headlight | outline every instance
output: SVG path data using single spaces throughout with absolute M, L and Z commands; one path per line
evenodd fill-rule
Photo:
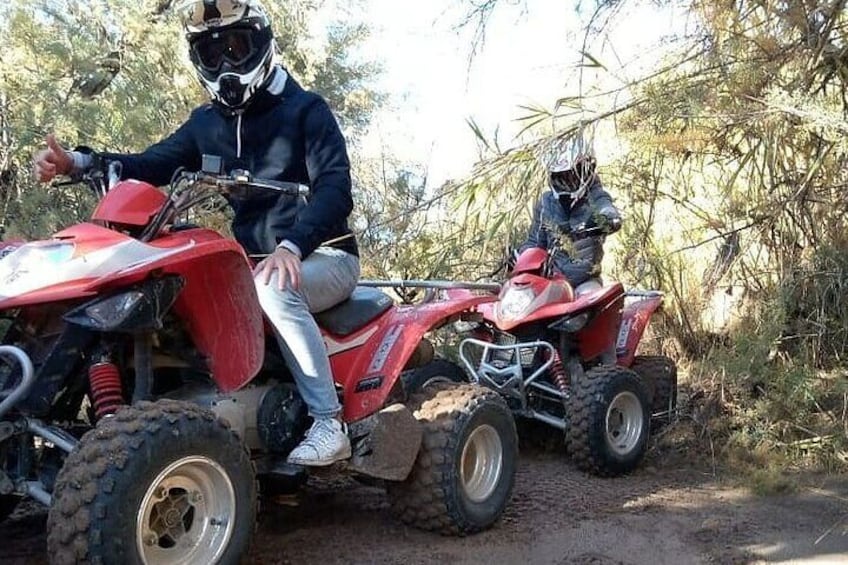
M 119 326 L 124 322 L 138 304 L 145 296 L 143 292 L 134 290 L 105 299 L 90 305 L 84 308 L 85 314 L 98 326 L 104 328 L 111 328 Z
M 68 322 L 97 331 L 142 332 L 161 328 L 163 318 L 175 301 L 185 283 L 180 276 L 170 275 L 162 278 L 150 280 L 137 286 L 104 298 L 98 298 L 71 311 L 63 318 Z
M 556 330 L 571 333 L 581 330 L 586 324 L 589 318 L 589 312 L 584 312 L 579 314 L 563 318 L 550 325 L 550 328 Z
M 521 289 L 509 289 L 499 303 L 499 313 L 502 318 L 516 318 L 523 314 L 533 301 L 535 297 L 534 291 L 530 288 L 525 288 Z

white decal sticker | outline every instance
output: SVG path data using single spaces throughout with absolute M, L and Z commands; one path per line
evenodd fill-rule
M 325 335 L 324 339 L 328 354 L 330 356 L 364 345 L 374 334 L 377 330 L 376 326 L 362 334 L 363 335 L 349 341 L 337 341 L 330 337 Z
M 388 330 L 380 345 L 375 353 L 371 363 L 366 374 L 371 374 L 380 371 L 383 367 L 390 353 L 392 348 L 402 332 L 402 327 L 397 325 Z
M 616 350 L 622 350 L 626 348 L 627 343 L 630 331 L 632 327 L 634 320 L 633 318 L 629 318 L 623 322 L 619 332 L 616 344 Z

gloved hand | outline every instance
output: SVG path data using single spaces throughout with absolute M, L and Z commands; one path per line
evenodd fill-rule
M 600 228 L 601 227 L 605 233 L 610 234 L 617 232 L 622 227 L 622 219 L 618 211 L 613 208 L 604 208 L 597 213 L 598 217 L 597 221 Z

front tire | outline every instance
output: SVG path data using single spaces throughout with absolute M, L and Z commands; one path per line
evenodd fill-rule
M 188 402 L 162 400 L 154 403 L 144 402 L 120 410 L 83 436 L 78 447 L 68 457 L 58 476 L 48 517 L 48 550 L 52 564 L 69 564 L 78 562 L 151 563 L 237 563 L 247 552 L 254 528 L 257 506 L 257 493 L 254 469 L 246 449 L 235 433 L 212 413 Z
M 649 434 L 650 416 L 647 391 L 639 376 L 629 369 L 618 366 L 604 366 L 590 370 L 577 383 L 569 404 L 570 426 L 568 432 L 568 449 L 578 468 L 599 476 L 616 476 L 629 472 L 637 466 L 645 454 Z
M 513 488 L 518 452 L 518 440 L 511 412 L 497 393 L 477 385 L 434 383 L 411 399 L 411 407 L 424 429 L 421 448 L 412 472 L 403 483 L 389 483 L 389 494 L 393 510 L 404 523 L 423 529 L 450 535 L 464 535 L 487 529 L 500 517 L 508 502 Z
M 16 495 L 0 495 L 0 523 L 6 520 L 13 513 L 21 499 L 21 497 Z

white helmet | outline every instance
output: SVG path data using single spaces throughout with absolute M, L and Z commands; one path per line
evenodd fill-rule
M 273 72 L 274 41 L 269 16 L 258 0 L 187 0 L 176 8 L 186 30 L 191 59 L 204 86 L 209 92 L 214 102 L 228 109 L 237 109 L 245 107 Z
M 594 151 L 590 142 L 585 139 L 581 132 L 568 139 L 557 139 L 552 142 L 544 158 L 545 165 L 549 175 L 549 184 L 552 191 L 561 198 L 570 197 L 572 207 L 586 195 L 595 177 L 595 169 L 596 161 Z

